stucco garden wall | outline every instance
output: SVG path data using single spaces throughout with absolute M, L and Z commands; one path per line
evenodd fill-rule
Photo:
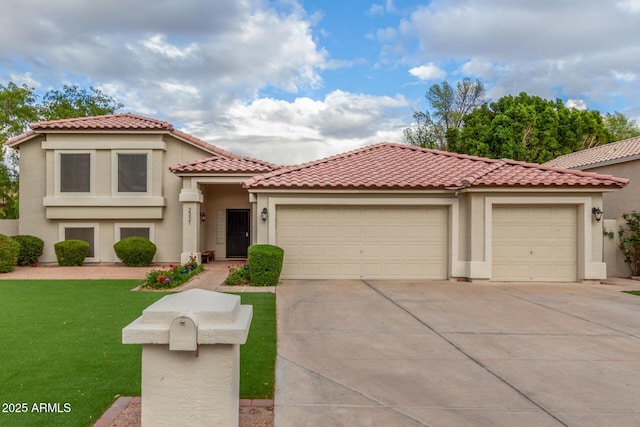
M 605 237 L 603 243 L 604 259 L 607 266 L 607 277 L 630 277 L 631 273 L 629 268 L 624 260 L 624 256 L 619 248 L 619 243 L 618 232 L 619 228 L 625 224 L 625 221 L 621 219 L 615 220 L 608 219 L 603 221 L 604 225 L 604 229 L 608 232 L 613 232 L 614 236 L 613 239 Z
M 19 234 L 19 220 L 15 219 L 8 220 L 4 219 L 0 221 L 0 234 L 8 236 L 13 236 Z

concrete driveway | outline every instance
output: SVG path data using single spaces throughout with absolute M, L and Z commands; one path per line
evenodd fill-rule
M 640 426 L 640 297 L 621 293 L 618 286 L 571 284 L 476 284 L 448 282 L 352 281 L 285 281 L 277 287 L 278 349 L 275 407 L 275 426 L 615 426 Z

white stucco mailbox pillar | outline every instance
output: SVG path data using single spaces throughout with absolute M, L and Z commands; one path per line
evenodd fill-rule
M 144 310 L 141 316 L 122 330 L 123 344 L 142 344 L 142 427 L 171 426 L 238 426 L 239 398 L 239 346 L 246 342 L 252 317 L 252 306 L 241 305 L 239 296 L 195 289 L 167 296 Z

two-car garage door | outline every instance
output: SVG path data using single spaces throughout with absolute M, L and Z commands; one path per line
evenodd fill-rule
M 332 278 L 357 279 L 361 278 L 400 279 L 446 279 L 448 275 L 448 208 L 437 206 L 295 206 L 283 205 L 277 207 L 276 226 L 276 244 L 284 249 L 285 255 L 282 278 Z

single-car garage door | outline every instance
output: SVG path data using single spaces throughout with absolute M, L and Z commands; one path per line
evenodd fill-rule
M 276 244 L 284 249 L 285 255 L 282 278 L 338 278 L 407 279 L 413 278 L 430 279 L 446 279 L 448 275 L 448 207 L 439 207 L 323 206 L 286 206 L 277 207 L 276 230 Z
M 492 222 L 492 281 L 577 281 L 577 208 L 573 206 L 494 206 Z

